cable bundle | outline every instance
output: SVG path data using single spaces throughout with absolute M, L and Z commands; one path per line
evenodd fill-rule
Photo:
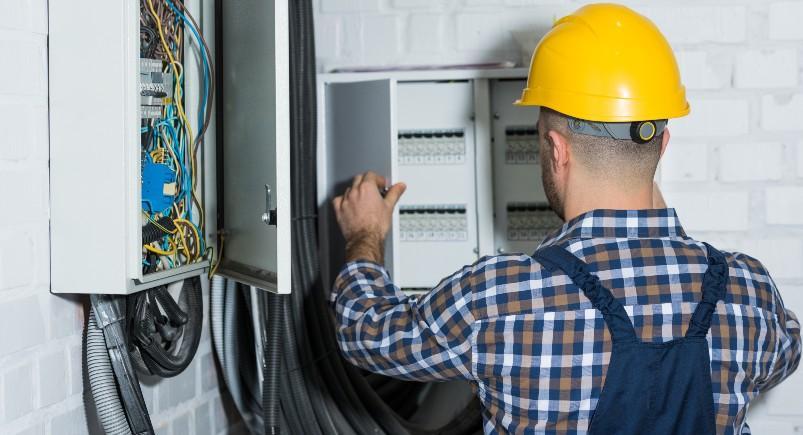
M 208 259 L 214 259 L 213 248 L 207 247 L 204 237 L 205 225 L 204 206 L 198 194 L 199 163 L 198 159 L 199 149 L 210 122 L 214 89 L 214 71 L 211 61 L 211 54 L 195 20 L 180 0 L 140 0 L 141 55 L 146 58 L 161 60 L 164 64 L 163 72 L 173 76 L 172 99 L 166 99 L 161 117 L 142 120 L 142 136 L 143 168 L 153 164 L 164 165 L 173 175 L 175 182 L 175 191 L 170 193 L 174 201 L 166 209 L 157 210 L 143 206 L 143 219 L 149 224 L 160 225 L 165 229 L 164 218 L 170 219 L 173 229 L 154 241 L 143 233 L 143 269 L 147 273 L 174 268 Z M 184 49 L 186 29 L 200 49 L 203 69 L 203 88 L 197 122 L 197 136 L 185 112 L 184 101 L 185 92 Z

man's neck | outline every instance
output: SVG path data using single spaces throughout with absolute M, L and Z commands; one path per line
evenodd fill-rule
M 631 189 L 624 189 L 605 183 L 585 183 L 577 187 L 570 186 L 565 196 L 564 215 L 567 221 L 590 211 L 600 209 L 627 210 L 641 210 L 654 208 L 653 197 L 653 185 L 649 184 Z

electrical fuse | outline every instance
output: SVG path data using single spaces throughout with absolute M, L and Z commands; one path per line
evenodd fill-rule
M 402 241 L 466 241 L 468 237 L 468 222 L 465 205 L 436 205 L 432 206 L 400 206 L 400 237 Z
M 451 130 L 425 130 L 403 131 L 398 134 L 399 163 L 403 165 L 442 165 L 461 164 L 465 162 L 466 147 L 465 142 L 465 135 L 463 129 L 453 129 Z
M 507 229 L 507 238 L 511 241 L 541 241 L 551 232 L 562 225 L 563 221 L 556 215 L 546 203 L 509 203 L 507 207 L 508 224 Z

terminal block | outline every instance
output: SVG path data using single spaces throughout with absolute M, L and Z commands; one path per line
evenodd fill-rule
M 510 241 L 533 241 L 540 242 L 552 231 L 562 226 L 563 222 L 552 210 L 547 203 L 509 203 L 507 206 L 508 224 L 507 231 L 507 239 Z
M 435 206 L 400 206 L 400 241 L 466 241 L 468 237 L 468 221 L 465 205 L 439 205 Z
M 530 127 L 520 127 L 510 126 L 505 129 L 505 137 L 506 141 L 505 158 L 507 164 L 537 164 L 539 161 L 539 155 L 538 151 L 539 145 L 539 141 L 537 129 Z
M 449 130 L 430 130 L 400 131 L 398 137 L 399 163 L 403 165 L 427 165 L 460 164 L 465 162 L 466 155 L 465 132 L 461 129 L 453 129 Z
M 139 83 L 141 115 L 142 119 L 158 119 L 162 117 L 163 110 L 164 106 L 170 103 L 173 97 L 173 74 L 169 72 L 164 72 L 164 66 L 163 61 L 156 59 L 140 58 Z

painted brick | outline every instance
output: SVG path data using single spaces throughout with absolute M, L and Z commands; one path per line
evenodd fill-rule
M 194 411 L 194 424 L 195 430 L 194 434 L 199 435 L 211 435 L 213 432 L 210 417 L 209 407 L 209 403 L 205 402 L 196 407 Z
M 513 43 L 509 30 L 507 30 L 506 19 L 503 14 L 495 13 L 466 13 L 457 16 L 457 46 L 458 50 L 491 52 L 500 50 L 500 46 L 507 48 L 511 47 Z
M 0 57 L 6 65 L 14 65 L 14 68 L 0 68 L 0 94 L 21 95 L 37 95 L 41 96 L 46 94 L 47 84 L 46 80 L 47 66 L 46 38 L 42 35 L 24 37 L 14 32 L 0 30 Z
M 635 7 L 639 12 L 649 17 L 659 27 L 670 42 L 674 44 L 689 44 L 709 42 L 736 43 L 745 41 L 747 34 L 747 9 L 743 6 L 694 6 L 687 4 L 673 6 Z
M 721 89 L 730 85 L 733 74 L 733 70 L 732 61 L 723 55 L 716 56 L 701 50 L 684 50 L 682 51 L 676 51 L 676 56 L 680 70 L 683 83 L 689 90 L 704 90 Z
M 668 191 L 664 193 L 668 205 L 676 209 L 685 229 L 691 231 L 746 231 L 749 227 L 749 199 L 747 193 L 733 192 L 715 192 L 711 191 L 702 193 L 694 192 L 676 192 Z
M 803 39 L 803 28 L 800 24 L 803 20 L 803 2 L 797 1 L 788 1 L 784 2 L 775 2 L 769 5 L 769 35 L 771 39 L 778 40 L 798 40 Z
M 44 435 L 44 428 L 42 423 L 36 423 L 31 426 L 27 428 L 21 430 L 15 433 L 15 435 Z
M 799 143 L 796 148 L 797 154 L 797 173 L 798 177 L 803 177 L 803 143 Z
M 788 237 L 786 238 L 772 238 L 760 239 L 754 238 L 743 240 L 740 247 L 740 251 L 757 259 L 764 265 L 775 280 L 792 279 L 803 278 L 803 268 L 800 267 L 800 259 L 803 258 L 803 240 Z
M 33 242 L 29 234 L 23 232 L 18 233 L 12 233 L 0 234 L 0 291 L 26 286 L 32 283 L 34 276 L 34 271 L 31 267 L 34 260 Z
M 750 113 L 748 101 L 736 99 L 701 99 L 690 97 L 691 115 L 675 120 L 670 123 L 671 132 L 677 137 L 702 137 L 713 136 L 732 137 L 745 135 L 749 132 Z
M 720 147 L 720 166 L 719 178 L 723 181 L 745 181 L 780 180 L 782 176 L 784 153 L 783 145 L 778 143 L 754 143 L 750 144 L 728 145 Z
M 83 404 L 52 418 L 50 425 L 50 431 L 47 433 L 54 435 L 87 435 L 90 433 L 85 410 Z M 103 433 L 98 426 L 93 425 L 93 433 Z
M 697 143 L 674 143 L 671 140 L 661 162 L 661 180 L 667 182 L 684 182 L 703 181 L 707 179 L 708 162 L 706 145 Z
M 0 344 L 0 357 L 11 354 L 20 350 L 36 346 L 42 344 L 45 339 L 44 321 L 38 297 L 29 297 L 0 303 Z M 26 325 L 21 329 L 19 325 Z
M 214 355 L 210 352 L 202 356 L 197 356 L 200 360 L 201 380 L 202 392 L 210 391 L 218 386 L 218 373 L 214 359 Z
M 196 384 L 196 377 L 197 363 L 193 362 L 184 372 L 171 379 L 159 388 L 159 411 L 162 412 L 180 404 L 190 400 L 195 396 Z
M 185 413 L 173 419 L 171 427 L 172 435 L 189 435 L 193 433 L 190 428 L 190 424 L 192 417 L 189 413 Z
M 321 10 L 324 12 L 357 12 L 376 11 L 380 9 L 381 0 L 321 0 Z
M 408 34 L 408 49 L 413 52 L 438 52 L 442 50 L 444 45 L 444 30 L 445 32 L 444 22 L 445 16 L 434 14 L 416 14 L 410 16 L 407 30 Z
M 0 140 L 0 160 L 20 161 L 29 158 L 47 158 L 47 124 L 41 120 L 48 120 L 45 106 L 36 106 L 17 99 L 0 96 L 0 131 L 4 132 Z
M 433 7 L 437 7 L 443 5 L 443 0 L 393 0 L 392 4 L 396 8 L 400 8 L 407 9 L 409 8 L 426 9 Z
M 84 315 L 82 306 L 77 299 L 69 296 L 61 295 L 51 295 L 48 297 L 49 305 L 50 334 L 51 338 L 58 338 L 76 334 L 82 330 L 83 320 Z
M 0 10 L 4 11 L 0 16 L 0 29 L 6 29 L 26 31 L 44 34 L 47 32 L 47 0 L 0 0 Z
M 84 390 L 83 377 L 83 364 L 84 356 L 82 343 L 79 342 L 78 344 L 74 344 L 69 347 L 69 370 L 70 390 L 70 394 L 74 395 L 82 393 Z
M 766 205 L 766 218 L 768 224 L 803 225 L 803 187 L 771 187 L 766 189 L 765 193 Z
M 315 17 L 315 48 L 317 57 L 330 58 L 340 55 L 341 39 L 341 20 L 339 16 L 324 15 Z
M 762 98 L 762 104 L 761 125 L 763 129 L 770 131 L 799 131 L 803 130 L 803 103 L 803 92 L 791 95 L 767 95 Z
M 384 64 L 396 58 L 400 51 L 399 37 L 400 39 L 399 24 L 400 18 L 396 15 L 377 15 L 368 20 L 363 20 L 363 31 L 364 43 L 363 41 L 364 56 L 368 59 L 372 59 L 371 64 Z M 365 36 L 370 34 L 370 38 Z
M 18 213 L 0 213 L 0 228 L 7 228 L 6 225 L 19 224 L 28 224 L 33 219 L 47 219 L 48 213 L 47 182 L 47 162 L 31 164 L 29 169 L 17 169 L 4 171 L 0 168 L 0 186 L 4 186 L 0 191 L 0 204 L 13 204 Z
M 734 78 L 734 83 L 737 88 L 790 88 L 798 86 L 799 71 L 797 50 L 792 48 L 787 49 L 767 50 L 747 50 L 740 52 L 737 57 Z
M 9 422 L 17 419 L 32 411 L 34 408 L 33 369 L 32 364 L 29 362 L 23 365 L 9 369 L 3 374 L 3 392 L 5 408 L 5 420 Z
M 58 352 L 47 354 L 39 358 L 39 394 L 40 400 L 39 407 L 45 407 L 57 403 L 65 399 L 68 393 L 67 372 L 65 362 L 65 354 L 63 350 Z

